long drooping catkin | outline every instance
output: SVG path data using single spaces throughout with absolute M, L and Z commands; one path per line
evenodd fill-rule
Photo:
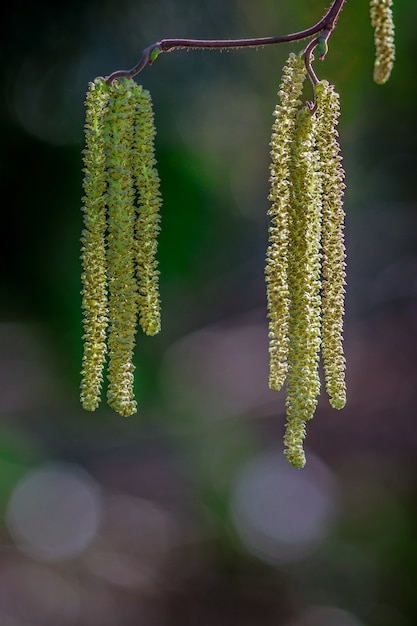
M 270 191 L 269 199 L 272 203 L 268 213 L 270 219 L 269 238 L 266 267 L 267 299 L 269 322 L 269 344 L 270 364 L 269 385 L 271 389 L 278 390 L 284 383 L 287 371 L 289 303 L 288 278 L 289 206 L 290 196 L 289 172 L 291 157 L 291 150 L 297 113 L 306 73 L 305 65 L 302 57 L 291 53 L 285 66 L 279 92 L 280 104 L 276 106 L 274 114 L 276 119 L 273 126 L 271 142 Z
M 331 405 L 335 408 L 342 409 L 346 402 L 345 365 L 343 346 L 343 329 L 345 278 L 344 212 L 343 199 L 345 186 L 344 181 L 345 177 L 338 138 L 337 126 L 340 113 L 339 97 L 333 86 L 326 81 L 322 81 L 316 86 L 317 107 L 316 140 L 321 164 L 323 195 L 322 249 L 323 253 L 322 272 L 323 281 L 322 288 L 322 352 L 327 390 Z
M 301 108 L 300 96 L 302 92 L 304 59 L 290 55 L 284 74 L 280 92 L 281 103 L 276 109 L 276 117 L 271 144 L 271 227 L 266 269 L 270 347 L 270 388 L 277 389 L 287 380 L 287 424 L 284 438 L 285 454 L 292 465 L 303 468 L 305 461 L 303 446 L 306 422 L 314 416 L 320 391 L 319 363 L 321 354 L 323 361 L 326 385 L 331 405 L 336 408 L 342 408 L 346 402 L 345 363 L 343 348 L 343 325 L 345 281 L 344 212 L 343 207 L 344 173 L 338 140 L 337 124 L 340 113 L 339 96 L 326 80 L 314 85 L 316 99 L 315 106 L 309 105 Z
M 375 56 L 374 71 L 374 81 L 378 84 L 384 84 L 389 78 L 394 64 L 395 56 L 394 24 L 392 10 L 393 0 L 371 0 L 370 5 L 370 10 L 371 22 L 374 29 Z
M 108 322 L 107 281 L 107 269 L 105 243 L 105 237 L 107 225 L 106 216 L 106 192 L 107 184 L 105 154 L 105 138 L 103 134 L 103 122 L 110 95 L 110 90 L 103 79 L 97 79 L 89 85 L 86 97 L 85 148 L 83 152 L 84 172 L 83 190 L 84 188 L 83 207 L 84 230 L 81 237 L 82 247 L 81 257 L 82 263 L 82 300 L 84 335 L 84 349 L 81 388 L 81 403 L 86 410 L 95 410 L 99 404 L 107 348 L 106 343 L 106 330 Z
M 156 259 L 157 245 L 157 239 L 160 228 L 160 208 L 162 200 L 159 188 L 159 176 L 155 166 L 156 162 L 154 152 L 155 126 L 150 93 L 139 85 L 135 85 L 134 90 L 135 101 L 133 167 L 137 194 L 137 211 L 136 234 L 137 245 L 136 266 L 138 286 L 139 321 L 144 332 L 149 335 L 153 335 L 159 332 L 161 327 L 160 316 L 159 279 L 158 263 Z
M 107 109 L 104 127 L 106 134 L 106 158 L 108 189 L 108 223 L 107 254 L 109 289 L 109 321 L 108 344 L 109 352 L 107 397 L 109 405 L 122 415 L 127 416 L 137 411 L 134 398 L 133 381 L 134 366 L 132 362 L 137 324 L 137 287 L 135 275 L 135 232 L 134 183 L 132 172 L 131 154 L 133 143 L 133 119 L 135 103 L 130 80 L 114 81 L 112 88 L 112 96 Z
M 290 302 L 290 310 L 288 335 L 289 341 L 287 387 L 287 426 L 284 438 L 286 457 L 296 467 L 303 467 L 305 463 L 303 444 L 305 430 L 303 423 L 313 417 L 315 411 L 320 390 L 319 367 L 320 333 L 320 306 L 321 190 L 321 177 L 314 142 L 314 128 L 315 120 L 308 108 L 302 108 L 298 115 L 291 151 L 290 180 L 290 236 L 288 262 L 288 278 Z
M 106 353 L 108 357 L 108 382 L 107 399 L 110 406 L 122 415 L 127 416 L 135 412 L 133 356 L 138 317 L 145 332 L 150 335 L 160 331 L 160 319 L 157 264 L 156 257 L 160 205 L 159 178 L 155 167 L 154 146 L 155 128 L 150 94 L 129 78 L 113 81 L 110 86 L 101 77 L 90 84 L 86 99 L 86 110 L 84 164 L 84 203 L 83 207 L 85 228 L 82 235 L 84 337 L 84 351 L 81 388 L 81 398 L 84 408 L 95 411 L 99 403 Z

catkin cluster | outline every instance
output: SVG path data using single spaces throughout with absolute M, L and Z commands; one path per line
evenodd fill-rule
M 383 84 L 389 79 L 393 66 L 395 58 L 394 25 L 392 10 L 393 0 L 371 0 L 370 5 L 370 10 L 371 22 L 374 29 L 375 57 L 374 70 L 374 81 L 378 84 Z
M 345 264 L 343 195 L 345 186 L 337 129 L 340 108 L 338 95 L 328 81 L 321 81 L 316 87 L 316 104 L 314 112 L 307 106 L 302 106 L 301 98 L 306 71 L 303 57 L 291 54 L 285 67 L 279 93 L 280 101 L 275 110 L 271 144 L 269 234 L 266 269 L 267 297 L 269 323 L 270 389 L 278 390 L 287 382 L 287 424 L 284 439 L 286 456 L 294 467 L 303 467 L 305 463 L 303 444 L 306 421 L 313 417 L 320 391 L 319 364 L 321 352 L 327 390 L 331 405 L 336 408 L 342 408 L 346 402 L 345 379 L 345 363 L 343 351 L 343 329 Z
M 99 405 L 105 364 L 107 360 L 107 398 L 109 406 L 125 417 L 135 412 L 133 355 L 138 318 L 144 332 L 152 336 L 160 330 L 160 309 L 156 255 L 160 218 L 159 213 L 161 202 L 158 173 L 155 167 L 154 146 L 155 128 L 150 93 L 130 79 L 115 81 L 109 86 L 102 77 L 89 84 L 86 99 L 83 199 L 84 228 L 82 234 L 82 300 L 84 335 L 84 348 L 81 387 L 81 403 L 86 410 L 95 410 Z

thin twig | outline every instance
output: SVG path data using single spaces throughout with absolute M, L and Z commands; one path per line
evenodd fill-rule
M 327 40 L 335 26 L 340 13 L 346 0 L 333 0 L 332 4 L 323 18 L 313 26 L 307 29 L 283 36 L 257 38 L 221 40 L 181 39 L 164 39 L 149 46 L 142 51 L 142 54 L 137 64 L 129 70 L 119 70 L 114 72 L 107 77 L 106 81 L 110 84 L 117 78 L 126 77 L 131 78 L 137 74 L 147 65 L 152 63 L 160 53 L 178 50 L 203 49 L 217 49 L 222 50 L 244 48 L 256 48 L 283 43 L 302 40 L 319 33 L 326 33 L 325 38 Z

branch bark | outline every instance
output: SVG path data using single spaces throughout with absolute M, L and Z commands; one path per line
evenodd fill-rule
M 148 64 L 152 64 L 161 53 L 177 50 L 204 49 L 214 49 L 223 50 L 245 48 L 256 48 L 295 41 L 300 41 L 315 35 L 318 35 L 327 42 L 336 25 L 338 18 L 346 0 L 333 0 L 332 4 L 322 19 L 310 28 L 283 36 L 257 38 L 221 40 L 179 39 L 163 39 L 151 45 L 144 49 L 137 64 L 129 70 L 119 70 L 112 73 L 106 78 L 106 82 L 110 84 L 117 78 L 126 77 L 131 78 L 137 74 Z M 318 37 L 308 44 L 314 48 L 313 42 L 317 45 Z

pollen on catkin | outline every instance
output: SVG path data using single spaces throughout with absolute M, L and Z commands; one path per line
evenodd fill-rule
M 339 409 L 343 408 L 346 402 L 345 363 L 343 344 L 343 327 L 345 284 L 345 262 L 344 225 L 345 215 L 343 205 L 343 199 L 345 186 L 344 181 L 345 176 L 338 138 L 337 126 L 340 113 L 339 97 L 333 86 L 326 81 L 321 81 L 316 88 L 317 107 L 316 114 L 317 122 L 315 128 L 317 147 L 319 153 L 322 176 L 323 196 L 322 240 L 322 354 L 327 391 L 332 407 Z
M 138 288 L 139 321 L 144 332 L 149 335 L 154 335 L 159 332 L 161 327 L 160 314 L 159 281 L 158 263 L 156 259 L 157 245 L 157 239 L 160 228 L 160 208 L 162 201 L 159 185 L 159 176 L 155 166 L 156 162 L 154 152 L 155 125 L 150 93 L 139 85 L 135 85 L 134 89 L 135 101 L 134 132 L 134 172 L 137 195 L 136 248 L 136 265 Z
M 315 120 L 309 109 L 305 106 L 298 114 L 291 150 L 290 177 L 289 235 L 288 274 L 289 295 L 290 303 L 288 336 L 289 342 L 287 384 L 287 426 L 284 438 L 285 454 L 290 462 L 296 467 L 301 467 L 306 463 L 302 445 L 305 433 L 302 423 L 312 418 L 315 411 L 320 390 L 319 367 L 320 340 L 321 236 L 321 175 L 314 143 L 314 128 Z
M 106 214 L 106 194 L 107 184 L 105 154 L 105 139 L 103 133 L 103 122 L 110 95 L 110 90 L 103 79 L 97 79 L 89 85 L 86 97 L 85 148 L 83 152 L 84 172 L 83 190 L 84 188 L 83 209 L 84 230 L 81 237 L 82 249 L 81 253 L 82 269 L 82 307 L 84 315 L 83 325 L 84 329 L 84 347 L 81 388 L 81 403 L 86 410 L 95 410 L 99 404 L 105 359 L 107 350 L 106 341 L 106 332 L 108 321 L 107 269 L 105 241 L 105 236 L 107 227 Z
M 106 160 L 108 184 L 108 221 L 107 254 L 109 289 L 109 323 L 108 339 L 109 355 L 107 376 L 109 381 L 107 393 L 108 404 L 122 415 L 127 416 L 137 411 L 134 398 L 133 383 L 134 366 L 132 360 L 134 348 L 137 323 L 137 287 L 135 275 L 135 233 L 134 183 L 132 171 L 133 119 L 135 104 L 130 80 L 114 81 L 112 87 L 112 96 L 107 109 L 105 121 L 106 141 Z
M 156 239 L 159 229 L 159 207 L 161 203 L 153 149 L 155 130 L 149 94 L 129 78 L 115 80 L 110 86 L 101 77 L 90 84 L 86 99 L 86 147 L 84 151 L 84 230 L 82 235 L 84 352 L 81 386 L 81 400 L 85 409 L 95 410 L 99 404 L 104 365 L 107 352 L 107 401 L 112 408 L 125 417 L 134 413 L 137 407 L 134 395 L 134 371 L 133 356 L 140 304 L 141 315 L 146 319 L 145 332 L 152 334 L 160 328 L 157 266 L 155 256 L 157 246 Z
M 393 0 L 371 0 L 370 7 L 371 24 L 374 29 L 375 57 L 374 70 L 374 81 L 378 84 L 382 85 L 389 79 L 393 66 L 395 58 L 394 24 L 392 10 Z
M 274 110 L 275 121 L 273 125 L 271 142 L 270 189 L 269 199 L 272 203 L 268 213 L 270 221 L 269 236 L 265 274 L 267 286 L 267 300 L 269 323 L 269 348 L 270 362 L 269 385 L 272 390 L 279 390 L 284 383 L 287 371 L 289 307 L 288 270 L 289 218 L 290 187 L 289 174 L 291 155 L 291 148 L 299 105 L 306 73 L 303 57 L 291 53 L 285 66 L 279 92 L 280 102 Z
M 286 409 L 287 417 L 284 438 L 284 453 L 291 464 L 298 469 L 305 465 L 304 441 L 306 432 L 306 422 L 314 416 L 320 391 L 319 363 L 322 357 L 326 388 L 332 407 L 341 409 L 346 403 L 345 362 L 343 347 L 343 327 L 345 280 L 344 214 L 343 201 L 345 185 L 337 128 L 340 111 L 339 97 L 332 85 L 325 80 L 314 84 L 315 103 L 301 106 L 303 59 L 292 54 L 285 69 L 271 145 L 271 226 L 266 270 L 270 345 L 270 388 L 277 389 L 286 381 L 287 390 Z M 286 82 L 291 74 L 292 88 Z M 294 78 L 294 67 L 297 63 L 297 72 Z

